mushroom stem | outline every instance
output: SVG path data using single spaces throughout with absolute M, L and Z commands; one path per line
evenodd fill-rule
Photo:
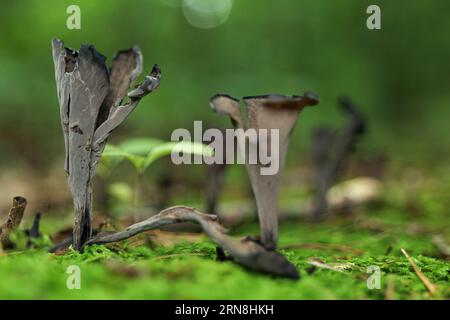
M 252 188 L 256 203 L 258 213 L 260 228 L 260 242 L 269 250 L 275 250 L 277 245 L 278 237 L 278 223 L 279 201 L 279 182 L 280 174 L 278 173 L 272 176 L 268 175 L 260 175 L 259 170 L 259 166 L 253 165 L 247 165 L 247 171 L 251 182 Z

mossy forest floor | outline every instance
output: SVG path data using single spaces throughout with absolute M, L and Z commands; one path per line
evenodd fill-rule
M 431 239 L 438 234 L 449 243 L 449 230 L 445 198 L 448 190 L 431 186 L 428 193 L 419 193 L 409 200 L 394 192 L 383 205 L 362 210 L 351 216 L 335 217 L 323 223 L 317 224 L 301 220 L 281 224 L 280 249 L 300 270 L 301 279 L 297 281 L 275 278 L 250 272 L 231 262 L 216 262 L 215 244 L 203 235 L 170 235 L 165 232 L 156 232 L 139 236 L 119 245 L 89 247 L 83 254 L 71 251 L 61 255 L 48 254 L 45 248 L 4 252 L 0 256 L 0 299 L 7 299 L 431 299 L 450 299 L 450 264 L 448 259 Z M 431 297 L 424 284 L 420 281 L 409 262 L 399 249 L 404 248 L 429 280 L 437 287 L 437 292 Z M 69 290 L 66 285 L 68 276 L 66 272 L 69 265 L 79 265 L 81 272 L 81 290 Z M 367 289 L 368 266 L 379 266 L 381 273 L 381 289 Z M 233 231 L 236 236 L 258 233 L 258 225 L 250 224 Z M 52 230 L 52 219 L 42 219 L 43 232 Z M 309 261 L 315 261 L 330 266 L 333 270 L 312 266 Z

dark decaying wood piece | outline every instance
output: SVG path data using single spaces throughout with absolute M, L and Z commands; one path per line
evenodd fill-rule
M 193 208 L 182 206 L 176 206 L 163 210 L 158 214 L 138 223 L 132 225 L 122 231 L 114 233 L 99 234 L 88 241 L 85 245 L 104 244 L 124 240 L 146 231 L 177 223 L 192 222 L 199 224 L 207 235 L 223 249 L 238 263 L 252 270 L 263 273 L 295 279 L 299 279 L 299 274 L 295 266 L 288 261 L 284 256 L 275 251 L 269 250 L 256 241 L 249 238 L 245 238 L 241 240 L 235 240 L 225 234 L 226 230 L 221 226 L 216 215 L 206 214 L 200 212 Z
M 13 205 L 9 212 L 8 217 L 6 221 L 0 228 L 0 244 L 2 248 L 6 249 L 10 248 L 12 244 L 10 239 L 10 235 L 18 228 L 22 220 L 27 203 L 27 200 L 23 197 L 18 196 L 13 198 Z
M 315 207 L 313 213 L 314 218 L 320 219 L 327 215 L 329 211 L 327 199 L 327 192 L 336 182 L 347 160 L 353 151 L 359 139 L 366 132 L 366 122 L 356 106 L 348 98 L 340 98 L 338 101 L 340 107 L 347 117 L 347 123 L 341 132 L 335 132 L 331 129 L 323 127 L 316 129 L 313 134 L 313 160 L 316 172 L 316 186 Z
M 73 236 L 73 247 L 78 250 L 91 236 L 92 182 L 97 164 L 104 149 L 108 137 L 113 130 L 122 123 L 143 97 L 158 87 L 161 76 L 159 67 L 155 66 L 151 72 L 137 89 L 129 93 L 130 101 L 123 106 L 121 103 L 132 83 L 142 71 L 142 56 L 138 47 L 118 52 L 114 59 L 110 70 L 106 68 L 105 59 L 92 45 L 82 45 L 79 51 L 64 47 L 64 43 L 58 39 L 53 39 L 52 44 L 58 97 L 60 108 L 60 114 L 64 137 L 66 154 L 65 163 L 65 170 L 68 177 L 69 187 L 73 197 L 75 214 Z
M 248 128 L 259 130 L 260 129 L 268 129 L 268 141 L 251 141 L 247 140 L 248 144 L 257 144 L 259 150 L 264 142 L 270 155 L 278 152 L 278 170 L 275 174 L 264 175 L 260 172 L 265 166 L 259 162 L 255 164 L 245 163 L 256 202 L 261 232 L 261 242 L 267 250 L 272 250 L 276 248 L 278 237 L 279 183 L 285 160 L 292 131 L 296 124 L 299 113 L 307 106 L 313 106 L 319 103 L 319 97 L 312 93 L 306 93 L 302 96 L 296 96 L 268 95 L 247 97 L 243 98 L 247 110 Z M 218 94 L 211 98 L 210 103 L 213 111 L 227 115 L 231 118 L 233 126 L 237 129 L 244 129 L 244 122 L 241 116 L 239 100 L 228 95 Z M 271 129 L 277 129 L 279 134 L 278 150 L 271 150 Z M 240 150 L 245 150 L 245 146 L 239 146 Z

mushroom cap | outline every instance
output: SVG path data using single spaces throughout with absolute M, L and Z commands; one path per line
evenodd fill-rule
M 126 95 L 131 85 L 141 73 L 143 61 L 142 54 L 139 47 L 135 46 L 131 48 L 118 51 L 114 56 L 109 73 L 110 86 L 108 94 L 102 107 L 105 108 L 102 122 L 106 119 L 109 114 L 109 109 L 119 104 Z
M 239 128 L 243 128 L 243 123 L 240 108 L 239 99 L 233 97 L 229 95 L 223 94 L 217 94 L 210 98 L 210 105 L 212 110 L 220 114 L 224 114 L 230 117 L 232 121 L 234 126 Z
M 320 100 L 318 96 L 311 92 L 306 92 L 303 96 L 295 95 L 291 96 L 287 96 L 278 94 L 274 94 L 254 96 L 249 96 L 242 98 L 247 106 L 261 106 L 261 105 L 276 108 L 301 109 L 306 106 L 313 106 L 318 104 Z
M 236 111 L 236 110 L 240 110 L 239 103 L 239 99 L 238 99 L 226 94 L 216 94 L 210 98 L 210 105 L 213 111 L 227 115 Z
M 259 129 L 280 129 L 280 136 L 282 143 L 289 135 L 297 120 L 298 114 L 304 107 L 314 105 L 319 102 L 318 96 L 312 93 L 306 93 L 302 96 L 288 96 L 277 94 L 244 97 L 243 100 L 247 107 L 247 112 L 249 127 Z
M 305 92 L 303 96 L 295 95 L 291 96 L 287 96 L 279 94 L 273 94 L 254 96 L 247 96 L 242 99 L 248 108 L 249 126 L 255 128 L 277 128 L 276 124 L 268 125 L 270 124 L 264 125 L 265 122 L 271 122 L 269 118 L 278 115 L 277 109 L 284 110 L 291 110 L 294 112 L 287 112 L 286 115 L 289 119 L 297 116 L 298 112 L 307 106 L 313 106 L 318 104 L 320 100 L 318 96 L 311 92 Z M 229 95 L 225 94 L 217 94 L 210 98 L 210 105 L 213 111 L 230 116 L 235 127 L 243 128 L 243 122 L 240 109 L 240 100 Z M 259 113 L 263 113 L 260 115 L 268 121 L 256 121 L 257 115 Z M 267 107 L 267 112 L 260 111 L 261 107 Z M 295 121 L 289 125 L 292 126 L 295 122 Z M 267 113 L 267 115 L 262 115 Z

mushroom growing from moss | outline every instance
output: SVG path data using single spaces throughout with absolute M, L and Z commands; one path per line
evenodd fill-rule
M 260 240 L 263 246 L 270 251 L 276 249 L 278 234 L 278 205 L 280 176 L 283 168 L 291 133 L 295 126 L 299 113 L 307 106 L 313 106 L 319 103 L 319 97 L 313 93 L 306 93 L 302 96 L 264 95 L 247 97 L 243 98 L 247 111 L 248 128 L 258 130 L 267 129 L 267 139 L 247 139 L 245 143 L 256 144 L 258 150 L 265 147 L 272 155 L 277 154 L 278 170 L 273 174 L 262 174 L 267 164 L 263 164 L 260 159 L 254 164 L 246 162 L 246 167 L 256 202 L 260 226 Z M 245 129 L 244 121 L 241 116 L 240 101 L 228 95 L 218 94 L 211 98 L 210 104 L 213 110 L 219 113 L 228 115 L 236 129 Z M 273 145 L 271 140 L 278 138 L 277 149 L 270 150 Z M 278 137 L 273 136 L 272 129 L 278 131 Z M 246 146 L 241 145 L 239 150 L 246 150 Z M 238 139 L 238 144 L 243 142 Z
M 122 104 L 123 99 L 134 81 L 142 71 L 142 55 L 139 48 L 135 47 L 130 49 L 119 51 L 114 58 L 110 69 L 106 68 L 105 57 L 101 54 L 91 45 L 82 45 L 79 51 L 67 48 L 61 40 L 53 39 L 52 44 L 58 97 L 60 108 L 60 114 L 64 137 L 66 154 L 65 161 L 65 169 L 74 203 L 75 218 L 73 232 L 73 247 L 79 250 L 91 236 L 92 180 L 95 174 L 97 164 L 101 156 L 110 133 L 123 122 L 128 115 L 135 109 L 141 99 L 159 86 L 161 75 L 159 67 L 155 65 L 150 74 L 138 88 L 130 93 L 130 102 Z

